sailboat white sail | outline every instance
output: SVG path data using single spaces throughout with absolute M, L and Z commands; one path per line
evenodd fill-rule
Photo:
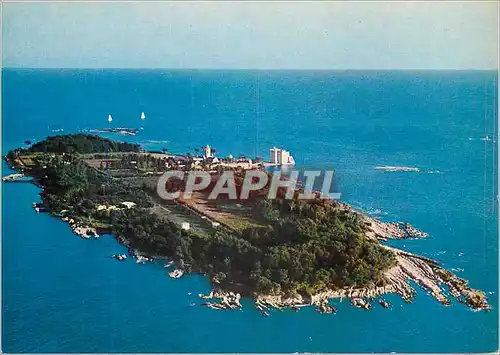
M 111 123 L 112 121 L 112 117 L 110 113 L 108 116 L 108 122 Z
M 146 117 L 144 112 L 142 112 L 141 114 L 141 118 L 143 121 Z

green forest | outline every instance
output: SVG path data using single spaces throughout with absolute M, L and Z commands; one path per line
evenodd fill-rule
M 34 144 L 28 148 L 29 152 L 65 153 L 78 153 L 82 154 L 89 153 L 106 153 L 109 146 L 109 152 L 140 152 L 140 145 L 136 144 L 115 141 L 100 137 L 96 135 L 80 134 L 72 134 L 70 135 L 63 135 L 51 136 L 43 141 Z
M 341 213 L 331 202 L 308 203 L 299 209 L 291 210 L 288 201 L 270 203 L 264 199 L 255 204 L 256 213 L 269 220 L 268 228 L 255 228 L 244 230 L 241 234 L 216 231 L 209 235 L 201 235 L 180 229 L 174 224 L 141 210 L 128 210 L 114 211 L 111 218 L 114 231 L 133 241 L 134 246 L 152 253 L 170 256 L 182 267 L 189 267 L 195 270 L 209 274 L 226 289 L 235 289 L 241 292 L 280 293 L 290 294 L 297 292 L 310 295 L 329 288 L 333 289 L 345 286 L 384 285 L 383 271 L 395 263 L 394 257 L 390 251 L 381 247 L 378 243 L 365 237 L 358 217 L 354 214 Z M 282 206 L 281 211 L 276 205 Z

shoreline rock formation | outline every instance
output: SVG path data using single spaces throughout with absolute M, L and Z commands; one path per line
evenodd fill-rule
M 413 281 L 425 291 L 426 291 L 439 302 L 446 306 L 451 305 L 450 296 L 463 303 L 475 310 L 490 310 L 485 293 L 468 287 L 468 282 L 439 266 L 435 261 L 393 248 L 387 247 L 396 254 L 397 265 L 389 269 L 385 274 L 388 283 L 384 286 L 375 287 L 355 288 L 345 287 L 341 289 L 325 291 L 314 295 L 308 300 L 299 295 L 292 297 L 284 297 L 280 295 L 258 295 L 259 302 L 277 308 L 314 305 L 320 307 L 327 303 L 329 299 L 344 298 L 350 299 L 354 306 L 366 307 L 366 299 L 372 299 L 376 297 L 391 293 L 399 295 L 405 302 L 412 303 L 417 291 L 410 285 L 409 281 Z M 449 296 L 445 293 L 444 286 L 449 289 Z M 389 308 L 387 303 L 383 308 Z

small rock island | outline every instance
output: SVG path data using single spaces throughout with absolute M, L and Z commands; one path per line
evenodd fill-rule
M 203 304 L 215 309 L 240 309 L 240 297 L 253 297 L 257 308 L 267 317 L 269 308 L 298 310 L 303 306 L 315 306 L 321 313 L 333 313 L 337 310 L 328 301 L 337 298 L 346 298 L 357 308 L 371 309 L 371 303 L 378 303 L 384 308 L 391 307 L 381 296 L 390 293 L 397 294 L 410 304 L 416 293 L 410 281 L 414 282 L 443 305 L 450 305 L 452 298 L 476 310 L 490 309 L 484 292 L 470 288 L 467 281 L 440 266 L 437 261 L 382 244 L 388 239 L 425 238 L 426 234 L 405 223 L 385 223 L 357 211 L 347 204 L 329 199 L 300 200 L 296 198 L 268 200 L 260 190 L 251 199 L 238 201 L 221 198 L 214 201 L 207 198 L 209 189 L 194 192 L 191 199 L 161 200 L 155 191 L 158 181 L 163 172 L 174 169 L 210 171 L 213 185 L 225 169 L 235 170 L 237 188 L 242 186 L 243 169 L 225 163 L 225 159 L 198 160 L 196 154 L 174 155 L 164 152 L 146 152 L 139 145 L 113 141 L 94 135 L 74 134 L 49 137 L 28 147 L 14 149 L 4 156 L 9 165 L 41 187 L 41 199 L 46 210 L 72 224 L 82 237 L 104 232 L 112 233 L 124 245 L 154 259 L 168 258 L 175 266 L 175 276 L 190 273 L 202 273 L 211 279 L 214 289 L 209 295 L 199 295 L 204 299 L 218 299 Z

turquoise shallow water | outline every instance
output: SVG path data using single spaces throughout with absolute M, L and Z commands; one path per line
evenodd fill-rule
M 200 307 L 196 294 L 210 291 L 207 279 L 194 275 L 175 280 L 167 278 L 161 265 L 137 265 L 131 262 L 117 263 L 108 256 L 123 250 L 110 235 L 86 242 L 73 235 L 67 225 L 48 215 L 35 215 L 30 204 L 37 199 L 38 188 L 29 184 L 2 184 L 2 350 L 8 352 L 480 352 L 498 349 L 498 233 L 496 141 L 480 141 L 479 137 L 496 135 L 496 73 L 484 72 L 345 72 L 141 71 L 3 70 L 2 75 L 2 152 L 22 144 L 25 139 L 39 140 L 62 128 L 64 133 L 106 126 L 107 115 L 112 112 L 115 126 L 144 127 L 137 137 L 115 137 L 140 142 L 147 148 L 184 152 L 210 142 L 222 154 L 266 154 L 271 145 L 282 145 L 294 154 L 298 168 L 335 169 L 337 186 L 343 200 L 387 220 L 404 220 L 431 234 L 428 240 L 396 242 L 398 246 L 438 259 L 448 268 L 461 268 L 457 273 L 470 281 L 472 286 L 488 292 L 493 312 L 473 312 L 460 304 L 444 307 L 420 291 L 412 306 L 390 296 L 392 310 L 376 307 L 368 313 L 339 302 L 337 315 L 318 315 L 312 308 L 294 312 L 274 312 L 268 319 L 261 316 L 247 299 L 243 312 L 219 312 Z M 381 165 L 420 167 L 421 173 L 385 173 L 374 169 Z M 146 111 L 146 121 L 139 120 L 140 111 Z

